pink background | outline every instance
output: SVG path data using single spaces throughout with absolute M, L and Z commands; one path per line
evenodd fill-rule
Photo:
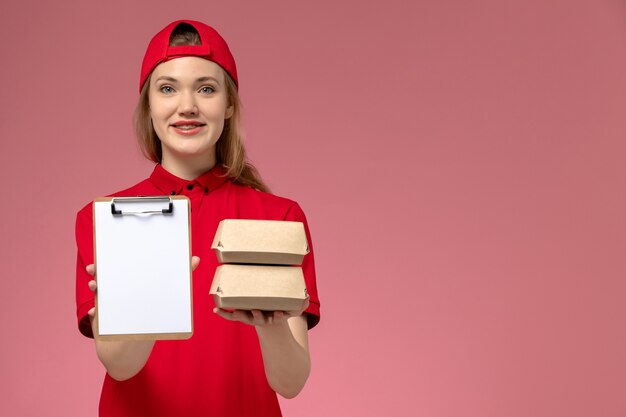
M 138 154 L 131 128 L 141 58 L 150 36 L 171 20 L 190 17 L 214 24 L 229 42 L 239 64 L 250 154 L 276 193 L 298 200 L 309 216 L 316 248 L 323 321 L 310 335 L 314 369 L 305 391 L 295 400 L 283 401 L 285 416 L 383 416 L 481 417 L 626 416 L 626 302 L 626 195 L 626 4 L 620 0 L 526 0 L 245 2 L 241 1 L 39 2 L 24 0 L 3 8 L 0 25 L 2 44 L 2 100 L 0 149 L 2 192 L 0 283 L 0 416 L 95 416 L 103 372 L 90 341 L 78 335 L 74 310 L 74 213 L 93 197 L 113 192 L 148 176 L 152 166 Z

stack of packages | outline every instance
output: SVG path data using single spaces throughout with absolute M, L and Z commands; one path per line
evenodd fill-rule
M 303 258 L 309 251 L 304 227 L 301 222 L 227 219 L 220 221 L 212 246 L 221 265 L 217 267 L 210 291 L 218 308 L 238 310 L 293 311 L 302 310 L 306 304 L 308 296 L 301 266 Z

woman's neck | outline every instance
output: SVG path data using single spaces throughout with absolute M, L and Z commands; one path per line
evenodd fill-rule
M 207 158 L 207 155 L 199 155 L 195 157 L 185 156 L 185 158 L 177 158 L 172 155 L 166 155 L 164 154 L 162 158 L 161 164 L 165 170 L 180 178 L 190 181 L 200 176 L 213 168 L 216 164 L 215 154 Z

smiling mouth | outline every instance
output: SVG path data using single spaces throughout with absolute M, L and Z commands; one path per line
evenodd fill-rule
M 205 124 L 197 122 L 179 122 L 171 125 L 173 128 L 183 132 L 193 131 L 194 129 L 198 129 L 203 127 Z
M 191 130 L 200 127 L 205 126 L 203 125 L 173 125 L 173 127 L 174 127 L 181 130 Z

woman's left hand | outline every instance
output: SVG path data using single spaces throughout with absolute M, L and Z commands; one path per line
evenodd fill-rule
M 291 317 L 298 317 L 305 311 L 309 303 L 307 301 L 303 309 L 295 311 L 272 311 L 250 310 L 235 310 L 231 312 L 220 308 L 214 308 L 213 312 L 225 319 L 232 321 L 238 321 L 249 325 L 260 326 L 258 327 L 286 324 L 288 319 Z

